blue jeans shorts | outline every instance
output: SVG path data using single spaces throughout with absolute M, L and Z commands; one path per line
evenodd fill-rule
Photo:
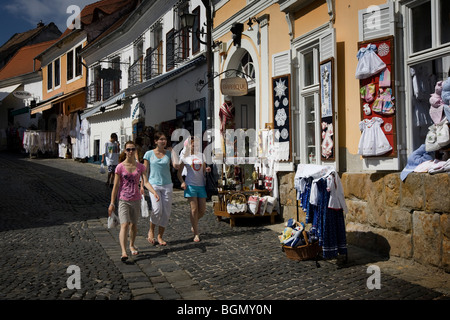
M 184 191 L 184 197 L 187 198 L 192 197 L 203 198 L 207 198 L 207 195 L 205 186 L 195 186 L 187 185 L 185 190 Z

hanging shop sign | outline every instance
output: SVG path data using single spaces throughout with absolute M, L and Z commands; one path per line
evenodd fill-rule
M 27 99 L 32 98 L 32 94 L 30 92 L 24 91 L 17 91 L 13 92 L 13 94 L 16 98 L 20 99 L 24 100 L 22 99 Z
M 134 120 L 139 118 L 143 118 L 145 117 L 146 109 L 144 104 L 145 103 L 139 102 L 132 108 L 131 119 Z
M 233 77 L 231 78 L 227 78 L 221 79 L 220 85 L 221 91 L 223 95 L 236 96 L 242 96 L 247 94 L 248 92 L 248 86 L 247 82 L 245 78 L 237 77 Z
M 355 76 L 359 79 L 360 87 L 360 108 L 361 116 L 360 129 L 362 133 L 360 140 L 358 153 L 364 157 L 382 156 L 385 157 L 397 157 L 396 128 L 396 105 L 394 96 L 395 92 L 394 61 L 394 36 L 389 36 L 358 43 L 358 64 Z

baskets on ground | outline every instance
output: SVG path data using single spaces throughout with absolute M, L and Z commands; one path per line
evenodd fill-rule
M 309 243 L 308 238 L 306 231 L 303 231 L 303 234 L 306 244 L 301 246 L 293 247 L 288 246 L 284 245 L 282 247 L 286 254 L 288 259 L 299 261 L 303 260 L 316 259 L 321 249 L 317 240 L 315 243 Z
M 247 199 L 245 195 L 241 193 L 233 193 L 227 200 L 227 212 L 230 214 L 236 214 L 243 213 L 247 212 Z

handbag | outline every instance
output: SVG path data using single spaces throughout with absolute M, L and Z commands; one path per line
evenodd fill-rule
M 148 204 L 146 200 L 144 195 L 142 195 L 141 202 L 141 214 L 143 218 L 147 218 L 149 215 L 149 211 Z

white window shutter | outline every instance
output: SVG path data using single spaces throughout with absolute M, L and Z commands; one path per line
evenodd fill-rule
M 359 24 L 359 41 L 364 41 L 374 39 L 391 35 L 394 35 L 395 28 L 394 9 L 393 3 L 390 2 L 385 4 L 377 6 L 371 6 L 358 12 Z
M 319 39 L 319 41 L 320 61 L 322 61 L 332 57 L 335 58 L 336 56 L 336 49 L 335 32 L 335 28 L 331 28 L 324 32 L 323 32 Z
M 291 61 L 290 50 L 282 52 L 273 55 L 272 58 L 273 59 L 272 64 L 272 77 L 289 74 L 291 73 Z

